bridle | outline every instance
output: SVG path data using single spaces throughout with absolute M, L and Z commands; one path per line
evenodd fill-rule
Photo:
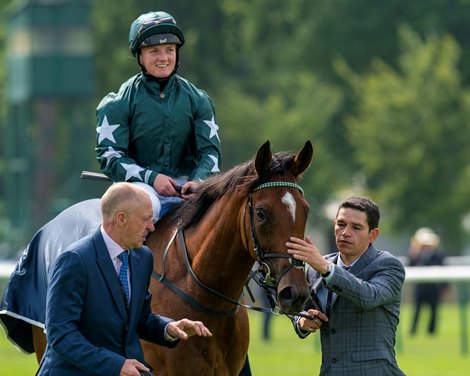
M 254 222 L 254 212 L 252 198 L 252 193 L 260 189 L 272 187 L 286 187 L 297 188 L 303 195 L 303 190 L 298 184 L 290 182 L 268 182 L 259 185 L 252 189 L 249 195 L 243 216 L 244 220 L 244 228 L 246 232 L 246 207 L 248 207 L 250 220 L 252 244 L 256 260 L 259 264 L 257 271 L 249 275 L 246 286 L 251 278 L 260 286 L 263 292 L 267 297 L 271 305 L 271 309 L 246 305 L 241 302 L 242 297 L 237 301 L 226 296 L 209 286 L 203 283 L 197 276 L 191 266 L 184 238 L 183 230 L 179 229 L 175 230 L 164 252 L 163 259 L 163 274 L 153 271 L 152 276 L 162 283 L 177 295 L 198 310 L 212 316 L 225 317 L 233 316 L 238 310 L 240 306 L 250 309 L 267 313 L 279 313 L 274 296 L 281 279 L 293 268 L 304 269 L 304 263 L 295 259 L 291 255 L 275 253 L 268 253 L 260 246 L 256 233 Z M 171 244 L 178 235 L 185 264 L 189 271 L 192 278 L 200 287 L 224 300 L 236 305 L 235 309 L 228 311 L 217 311 L 203 305 L 180 289 L 177 285 L 165 278 L 165 269 L 167 257 Z M 268 264 L 265 260 L 273 258 L 289 258 L 290 264 L 281 272 L 277 282 L 272 275 Z
M 295 183 L 289 182 L 280 182 L 276 181 L 261 184 L 254 188 L 249 194 L 247 205 L 249 209 L 249 213 L 251 229 L 251 236 L 252 244 L 258 267 L 256 271 L 251 273 L 249 279 L 253 279 L 260 287 L 268 299 L 272 310 L 275 313 L 279 313 L 279 309 L 276 303 L 275 295 L 279 284 L 283 277 L 293 268 L 300 269 L 305 271 L 305 263 L 294 258 L 290 255 L 283 253 L 267 253 L 260 245 L 256 233 L 254 217 L 254 210 L 252 200 L 252 193 L 260 189 L 274 187 L 287 187 L 296 188 L 303 196 L 304 192 L 301 186 Z M 270 267 L 266 261 L 275 258 L 288 258 L 290 262 L 288 266 L 282 270 L 277 280 L 272 276 Z M 246 213 L 244 216 L 246 220 Z M 246 223 L 244 227 L 246 230 Z

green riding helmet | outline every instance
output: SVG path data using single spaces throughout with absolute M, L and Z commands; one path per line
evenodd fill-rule
M 182 30 L 178 27 L 174 18 L 168 13 L 160 11 L 141 14 L 131 25 L 129 35 L 129 47 L 133 55 L 136 56 L 139 48 L 152 45 L 173 43 L 181 47 L 185 41 Z

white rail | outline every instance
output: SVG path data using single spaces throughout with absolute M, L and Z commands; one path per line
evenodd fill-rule
M 462 266 L 436 266 L 414 267 L 405 267 L 406 273 L 405 282 L 435 283 L 436 282 L 459 282 L 470 281 L 470 265 L 464 265 Z
M 405 269 L 406 272 L 405 283 L 426 283 L 447 282 L 456 284 L 458 291 L 458 301 L 460 316 L 460 335 L 461 351 L 463 355 L 467 355 L 469 351 L 469 342 L 468 307 L 468 286 L 470 283 L 470 265 L 454 266 L 456 265 L 447 265 L 443 266 L 411 267 L 406 266 Z M 6 261 L 0 261 L 0 278 L 5 280 L 9 278 L 16 265 L 16 262 Z M 2 291 L 0 291 L 1 298 Z

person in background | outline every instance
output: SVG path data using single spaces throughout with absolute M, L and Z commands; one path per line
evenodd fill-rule
M 346 375 L 350 376 L 369 375 L 405 375 L 398 366 L 394 349 L 400 310 L 401 292 L 406 272 L 400 261 L 388 252 L 376 249 L 373 243 L 378 238 L 380 213 L 377 204 L 365 197 L 351 197 L 340 204 L 334 222 L 334 231 L 336 246 L 339 251 L 323 256 L 308 236 L 305 240 L 293 237 L 286 244 L 288 251 L 295 258 L 308 264 L 307 276 L 312 288 L 312 301 L 304 308 L 311 318 L 297 316 L 293 320 L 295 331 L 301 339 L 320 328 L 321 336 L 322 360 L 320 375 Z
M 198 182 L 220 171 L 221 157 L 221 145 L 213 102 L 207 93 L 177 74 L 180 58 L 180 50 L 185 42 L 183 32 L 171 15 L 161 10 L 140 15 L 131 25 L 128 42 L 130 50 L 140 68 L 140 72 L 123 83 L 117 93 L 111 92 L 103 98 L 97 108 L 96 154 L 102 172 L 114 182 L 126 181 L 138 184 L 150 194 L 154 211 L 154 221 L 165 215 L 173 204 L 190 197 L 190 192 L 195 189 Z
M 57 259 L 51 271 L 47 298 L 45 327 L 47 340 L 47 347 L 36 375 L 104 375 L 136 376 L 151 371 L 144 358 L 140 338 L 168 347 L 175 347 L 180 339 L 185 340 L 194 335 L 209 337 L 213 335 L 202 322 L 183 319 L 176 321 L 151 313 L 151 295 L 148 288 L 153 268 L 153 257 L 151 252 L 143 243 L 148 233 L 154 230 L 152 205 L 149 196 L 143 189 L 130 183 L 120 182 L 110 186 L 101 199 L 102 224 L 96 232 L 72 244 Z
M 431 228 L 423 227 L 416 231 L 410 242 L 409 255 L 409 266 L 428 266 L 443 265 L 444 258 L 442 252 L 439 250 L 440 238 Z M 410 334 L 412 335 L 416 334 L 421 310 L 422 306 L 428 305 L 430 309 L 430 315 L 427 328 L 427 332 L 432 335 L 436 332 L 438 308 L 442 295 L 443 291 L 447 285 L 440 283 L 417 283 L 414 287 L 414 311 Z
M 271 338 L 271 333 L 270 329 L 272 318 L 272 313 L 271 313 L 267 312 L 269 313 L 263 313 L 262 330 L 262 337 L 263 341 L 268 342 Z

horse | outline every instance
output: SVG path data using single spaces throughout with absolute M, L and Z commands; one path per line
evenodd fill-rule
M 314 149 L 308 140 L 303 148 L 295 156 L 288 153 L 272 154 L 269 141 L 261 146 L 254 159 L 211 178 L 199 185 L 194 199 L 186 202 L 171 215 L 157 222 L 156 228 L 147 241 L 154 254 L 154 273 L 150 287 L 155 302 L 152 309 L 155 313 L 178 319 L 185 317 L 204 322 L 214 335 L 210 338 L 192 338 L 179 344 L 176 348 L 170 350 L 147 342 L 143 342 L 147 360 L 160 375 L 238 375 L 245 362 L 249 341 L 249 325 L 246 307 L 237 303 L 254 263 L 258 261 L 264 281 L 274 288 L 278 312 L 288 315 L 298 313 L 309 296 L 309 288 L 305 276 L 303 266 L 288 255 L 285 244 L 291 236 L 304 237 L 309 206 L 296 179 L 309 167 Z M 182 368 L 182 358 L 185 364 Z
M 141 340 L 145 358 L 159 376 L 188 375 L 238 375 L 245 364 L 249 342 L 249 327 L 247 307 L 242 300 L 244 285 L 251 276 L 253 267 L 258 264 L 259 282 L 264 290 L 272 293 L 273 309 L 281 314 L 292 315 L 301 311 L 310 294 L 303 265 L 288 255 L 285 244 L 290 236 L 304 237 L 309 208 L 298 179 L 310 165 L 314 148 L 309 140 L 297 154 L 284 152 L 272 153 L 269 140 L 259 148 L 255 158 L 209 178 L 199 184 L 191 199 L 184 202 L 156 223 L 155 231 L 149 234 L 146 243 L 154 255 L 154 271 L 149 287 L 152 294 L 152 312 L 178 320 L 185 317 L 204 322 L 214 335 L 209 338 L 194 337 L 187 341 L 182 341 L 172 350 Z M 55 233 L 56 243 L 47 240 L 43 242 L 62 253 L 72 240 L 86 235 L 91 231 L 88 226 L 83 226 L 83 221 L 91 221 L 94 232 L 100 200 L 92 199 L 75 205 L 57 216 L 51 231 Z M 45 350 L 46 340 L 41 325 L 32 325 L 32 342 L 39 362 Z M 86 231 L 79 235 L 60 228 L 61 217 L 68 218 L 68 228 L 73 228 L 71 221 L 75 218 Z M 23 270 L 32 251 L 26 250 L 16 269 Z M 93 211 L 92 219 L 75 213 Z M 5 320 L 4 311 L 0 311 L 0 319 Z M 59 238 L 67 232 L 67 239 Z M 44 226 L 43 231 L 48 229 L 49 223 Z M 17 319 L 21 315 L 12 313 Z

